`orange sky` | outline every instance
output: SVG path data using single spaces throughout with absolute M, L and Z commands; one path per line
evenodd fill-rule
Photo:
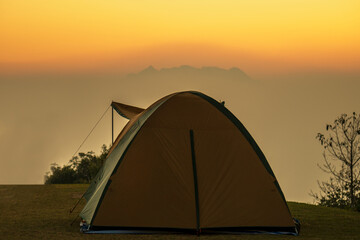
M 51 0 L 0 0 L 0 72 L 11 72 L 85 70 L 93 69 L 103 71 L 130 71 L 142 69 L 146 66 L 167 67 L 185 64 L 197 66 L 210 65 L 222 67 L 238 67 L 251 74 L 287 72 L 307 70 L 327 70 L 343 72 L 360 72 L 360 2 L 356 0 L 314 0 L 310 1 L 294 0 L 219 1 L 204 0 L 196 1 L 178 0 L 170 1 L 163 0 L 153 1 L 145 0 L 139 1 Z

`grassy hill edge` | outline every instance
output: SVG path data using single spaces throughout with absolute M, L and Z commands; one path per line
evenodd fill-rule
M 79 221 L 77 221 L 71 227 L 70 224 L 82 208 L 85 202 L 83 200 L 73 214 L 69 215 L 69 210 L 88 187 L 86 184 L 70 184 L 68 185 L 0 185 L 0 239 L 114 239 L 185 239 L 196 238 L 196 236 L 180 234 L 132 235 L 110 235 L 96 234 L 88 235 L 79 233 Z M 288 202 L 289 207 L 293 216 L 301 221 L 301 231 L 300 236 L 266 235 L 204 235 L 200 237 L 203 239 L 296 239 L 360 239 L 360 213 L 346 210 L 318 206 L 302 203 L 292 202 Z

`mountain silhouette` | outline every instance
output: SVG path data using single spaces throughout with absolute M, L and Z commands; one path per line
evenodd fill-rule
M 139 79 L 143 80 L 155 78 L 157 79 L 161 79 L 165 78 L 169 81 L 178 80 L 191 79 L 195 80 L 197 79 L 220 80 L 229 80 L 248 81 L 252 79 L 248 75 L 238 68 L 234 67 L 229 69 L 225 69 L 217 67 L 204 67 L 198 68 L 186 65 L 182 65 L 182 66 L 170 68 L 163 68 L 159 70 L 156 69 L 152 66 L 150 66 L 141 71 L 137 73 L 130 74 L 126 77 L 133 79 Z

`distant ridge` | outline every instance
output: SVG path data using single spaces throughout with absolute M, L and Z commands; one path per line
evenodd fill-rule
M 139 74 L 145 74 L 158 72 L 158 70 L 157 70 L 152 66 L 150 64 L 150 66 L 138 73 Z
M 235 67 L 228 69 L 219 68 L 219 67 L 206 66 L 199 68 L 193 67 L 188 65 L 184 65 L 177 67 L 167 68 L 163 68 L 159 70 L 155 69 L 151 64 L 150 66 L 141 71 L 137 73 L 129 74 L 128 77 L 143 77 L 147 78 L 151 76 L 155 77 L 176 76 L 181 78 L 186 77 L 197 78 L 195 77 L 204 78 L 209 78 L 213 79 L 215 78 L 219 79 L 246 80 L 252 80 L 249 76 L 240 69 Z

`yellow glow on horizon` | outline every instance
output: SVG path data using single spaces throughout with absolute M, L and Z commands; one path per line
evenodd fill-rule
M 169 46 L 187 45 L 192 46 L 208 46 L 207 52 L 213 45 L 214 56 L 223 48 L 238 54 L 239 59 L 244 54 L 261 59 L 271 59 L 280 62 L 287 58 L 294 66 L 315 65 L 344 68 L 360 69 L 359 59 L 360 53 L 360 2 L 356 0 L 315 0 L 311 1 L 289 0 L 221 1 L 201 1 L 176 0 L 172 1 L 160 0 L 156 1 L 144 0 L 140 1 L 52 0 L 0 0 L 0 63 L 25 63 L 48 62 L 63 63 L 87 61 L 89 57 L 100 61 L 118 58 L 128 58 L 142 51 L 148 52 L 155 48 L 159 52 L 153 54 L 154 62 L 158 62 L 157 55 L 165 57 Z M 201 63 L 201 54 L 197 50 L 188 52 L 187 58 L 181 55 L 181 51 L 173 51 L 175 55 L 166 57 L 175 58 L 193 59 L 192 53 L 199 53 L 197 57 Z M 236 58 L 223 56 L 224 63 Z M 203 54 L 204 63 L 208 56 Z M 234 65 L 242 62 L 235 60 Z M 177 62 L 170 58 L 169 62 Z

